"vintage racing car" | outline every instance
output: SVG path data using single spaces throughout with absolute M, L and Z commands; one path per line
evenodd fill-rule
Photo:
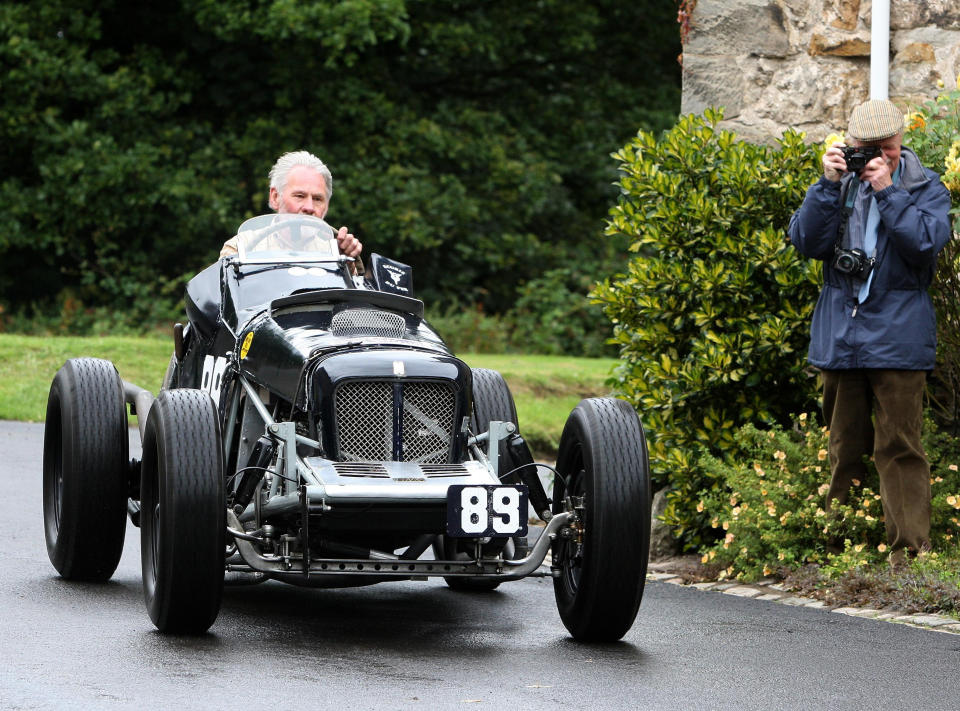
M 638 417 L 628 403 L 610 398 L 584 399 L 571 413 L 563 430 L 550 497 L 518 428 L 514 401 L 504 379 L 495 371 L 471 368 L 454 356 L 423 316 L 423 303 L 412 296 L 412 272 L 407 266 L 373 254 L 365 277 L 353 276 L 349 258 L 339 255 L 331 227 L 319 219 L 300 215 L 268 215 L 247 220 L 238 231 L 238 255 L 221 259 L 190 280 L 186 290 L 187 327 L 175 326 L 174 353 L 158 397 L 121 379 L 111 362 L 89 358 L 71 359 L 57 373 L 49 393 L 44 444 L 44 517 L 49 559 L 65 579 L 107 580 L 119 564 L 128 515 L 140 528 L 144 595 L 151 620 L 161 631 L 193 633 L 207 631 L 219 614 L 224 582 L 277 580 L 301 586 L 340 587 L 441 576 L 454 590 L 491 590 L 501 583 L 537 575 L 552 575 L 559 614 L 577 640 L 617 640 L 633 625 L 644 589 L 650 530 L 650 489 L 646 443 Z M 138 416 L 143 459 L 129 459 L 127 407 Z

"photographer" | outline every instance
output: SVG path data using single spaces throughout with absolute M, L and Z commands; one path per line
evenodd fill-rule
M 925 379 L 935 362 L 936 328 L 933 304 L 927 291 L 934 274 L 937 256 L 950 238 L 950 195 L 934 172 L 923 167 L 914 152 L 902 147 L 903 114 L 888 100 L 872 100 L 855 107 L 848 124 L 849 146 L 836 143 L 823 155 L 824 175 L 809 189 L 799 210 L 790 219 L 789 234 L 792 244 L 807 257 L 822 260 L 824 284 L 813 316 L 808 361 L 822 371 L 824 418 L 830 432 L 831 481 L 826 502 L 828 512 L 834 501 L 845 504 L 850 487 L 865 480 L 865 456 L 873 455 L 879 475 L 887 538 L 892 564 L 929 547 L 930 505 L 929 466 L 920 440 Z

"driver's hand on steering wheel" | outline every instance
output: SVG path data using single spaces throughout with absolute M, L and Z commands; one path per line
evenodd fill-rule
M 344 226 L 340 228 L 337 233 L 336 238 L 340 252 L 346 256 L 355 258 L 360 256 L 362 249 L 362 245 L 360 241 L 356 239 L 354 235 L 348 232 L 348 228 Z

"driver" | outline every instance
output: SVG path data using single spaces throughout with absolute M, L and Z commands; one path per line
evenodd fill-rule
M 332 175 L 324 163 L 317 157 L 306 150 L 283 153 L 269 172 L 269 206 L 279 214 L 305 214 L 323 219 L 327 213 L 332 192 Z M 345 226 L 339 229 L 336 236 L 340 252 L 356 260 L 353 264 L 356 274 L 363 274 L 364 269 L 360 257 L 362 245 Z M 225 241 L 220 253 L 220 257 L 238 254 L 237 236 Z

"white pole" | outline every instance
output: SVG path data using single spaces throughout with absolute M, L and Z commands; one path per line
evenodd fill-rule
M 890 0 L 874 0 L 872 8 L 871 35 L 871 50 L 870 95 L 871 99 L 887 99 L 889 95 L 889 54 L 890 32 Z

